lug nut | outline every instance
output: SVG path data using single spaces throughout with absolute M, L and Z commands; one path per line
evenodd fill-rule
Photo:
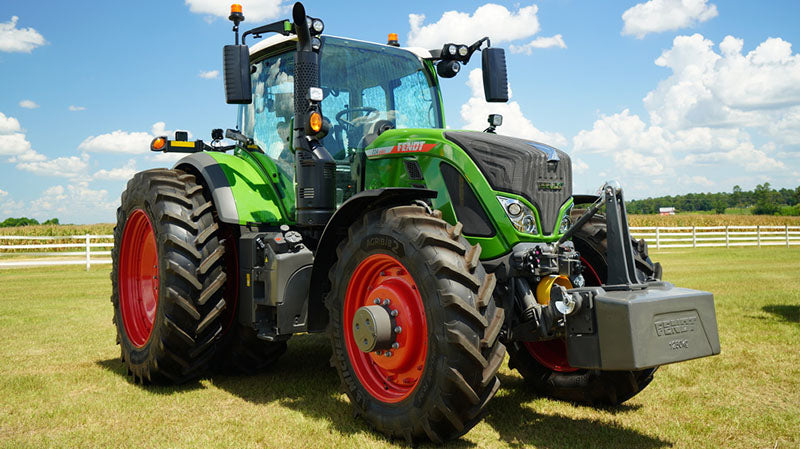
M 384 299 L 382 304 L 385 306 L 388 306 L 390 303 L 390 299 Z
M 394 332 L 397 334 L 399 334 L 403 331 L 402 330 L 401 326 L 397 326 L 394 328 Z
M 398 316 L 399 313 L 398 310 L 392 310 L 390 313 L 391 316 L 394 317 Z
M 394 342 L 392 345 L 392 348 L 396 350 L 397 349 L 399 348 L 399 344 L 398 342 Z
M 392 352 L 390 351 L 386 351 L 384 355 L 387 357 L 391 357 L 392 356 Z
M 378 298 L 375 298 L 373 302 L 374 302 L 375 305 L 379 305 L 381 302 L 382 301 Z
M 379 350 L 377 352 L 376 350 L 376 355 L 381 356 L 383 353 L 383 351 Z

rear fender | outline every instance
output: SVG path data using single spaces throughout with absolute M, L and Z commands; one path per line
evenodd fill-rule
M 263 165 L 270 162 L 267 157 L 262 161 L 251 161 L 243 157 L 221 153 L 200 152 L 191 154 L 179 160 L 174 167 L 194 174 L 200 177 L 210 192 L 221 222 L 234 225 L 261 224 L 293 224 L 294 211 L 288 209 L 295 198 L 291 187 L 285 188 L 275 185 L 275 183 L 265 171 L 275 167 L 258 167 L 257 162 Z M 276 173 L 271 177 L 279 181 L 283 181 Z M 280 191 L 285 191 L 281 196 Z

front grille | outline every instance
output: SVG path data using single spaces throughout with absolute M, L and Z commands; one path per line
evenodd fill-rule
M 571 161 L 568 155 L 562 151 L 553 149 L 557 159 L 541 149 L 536 148 L 532 144 L 549 149 L 546 145 L 537 142 L 487 133 L 460 131 L 449 131 L 444 133 L 445 137 L 464 149 L 485 176 L 494 190 L 517 194 L 524 197 L 534 205 L 538 210 L 544 234 L 551 234 L 555 227 L 561 206 L 571 197 L 572 189 Z

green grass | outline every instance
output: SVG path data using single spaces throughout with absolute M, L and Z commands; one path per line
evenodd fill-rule
M 216 376 L 178 387 L 140 387 L 127 380 L 114 339 L 107 265 L 85 272 L 82 266 L 0 270 L 0 447 L 267 447 L 272 448 L 323 447 L 375 448 L 401 446 L 371 431 L 362 419 L 353 417 L 347 398 L 338 391 L 338 377 L 328 363 L 330 352 L 326 338 L 317 335 L 293 337 L 288 353 L 267 373 L 250 377 Z M 666 250 L 652 255 L 663 263 L 667 279 L 683 286 L 714 291 L 723 353 L 718 356 L 662 367 L 646 390 L 619 408 L 597 409 L 539 398 L 527 390 L 521 377 L 506 367 L 501 370 L 502 389 L 490 403 L 486 419 L 451 447 L 533 447 L 556 448 L 622 447 L 709 447 L 790 448 L 800 444 L 800 248 Z

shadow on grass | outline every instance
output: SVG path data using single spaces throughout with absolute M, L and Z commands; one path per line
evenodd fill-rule
M 556 449 L 585 447 L 600 448 L 617 448 L 624 447 L 647 448 L 659 448 L 673 446 L 670 442 L 649 436 L 617 424 L 584 418 L 576 418 L 555 414 L 537 413 L 535 409 L 525 404 L 540 398 L 527 387 L 521 378 L 501 375 L 502 390 L 489 404 L 485 421 L 499 433 L 502 440 L 513 447 L 526 447 L 531 446 Z M 638 410 L 641 406 L 624 404 L 620 406 L 603 408 L 604 412 L 616 415 Z
M 253 376 L 235 376 L 216 374 L 207 379 L 215 386 L 254 404 L 276 405 L 299 411 L 309 418 L 329 423 L 330 428 L 344 434 L 368 433 L 387 442 L 384 437 L 373 430 L 365 420 L 355 417 L 349 402 L 340 389 L 340 381 L 334 369 L 329 364 L 331 353 L 329 342 L 324 335 L 301 335 L 290 339 L 288 350 L 275 365 L 262 374 Z M 535 446 L 555 449 L 581 447 L 622 447 L 655 448 L 670 446 L 669 442 L 654 438 L 616 424 L 596 420 L 571 418 L 563 415 L 538 413 L 527 404 L 537 399 L 520 378 L 501 375 L 502 391 L 489 403 L 485 422 L 499 433 L 500 439 L 510 446 Z M 198 382 L 171 387 L 157 387 L 147 386 L 142 389 L 159 394 L 169 394 L 204 387 Z M 119 358 L 97 362 L 100 367 L 127 379 L 127 374 Z M 473 448 L 476 444 L 461 438 L 444 446 L 455 448 Z M 635 411 L 639 406 L 623 406 L 605 409 L 610 414 Z M 400 439 L 391 441 L 397 445 L 406 446 L 405 442 Z M 422 445 L 418 447 L 442 447 L 429 445 Z
M 766 312 L 777 316 L 781 318 L 785 321 L 796 323 L 800 323 L 800 305 L 766 305 L 761 309 Z
M 178 385 L 161 386 L 159 385 L 137 385 L 147 391 L 155 394 L 166 395 L 205 388 L 198 380 L 193 381 Z M 128 375 L 127 371 L 120 358 L 114 358 L 112 359 L 102 360 L 95 362 L 99 367 L 117 375 L 129 382 L 133 383 L 133 378 Z

